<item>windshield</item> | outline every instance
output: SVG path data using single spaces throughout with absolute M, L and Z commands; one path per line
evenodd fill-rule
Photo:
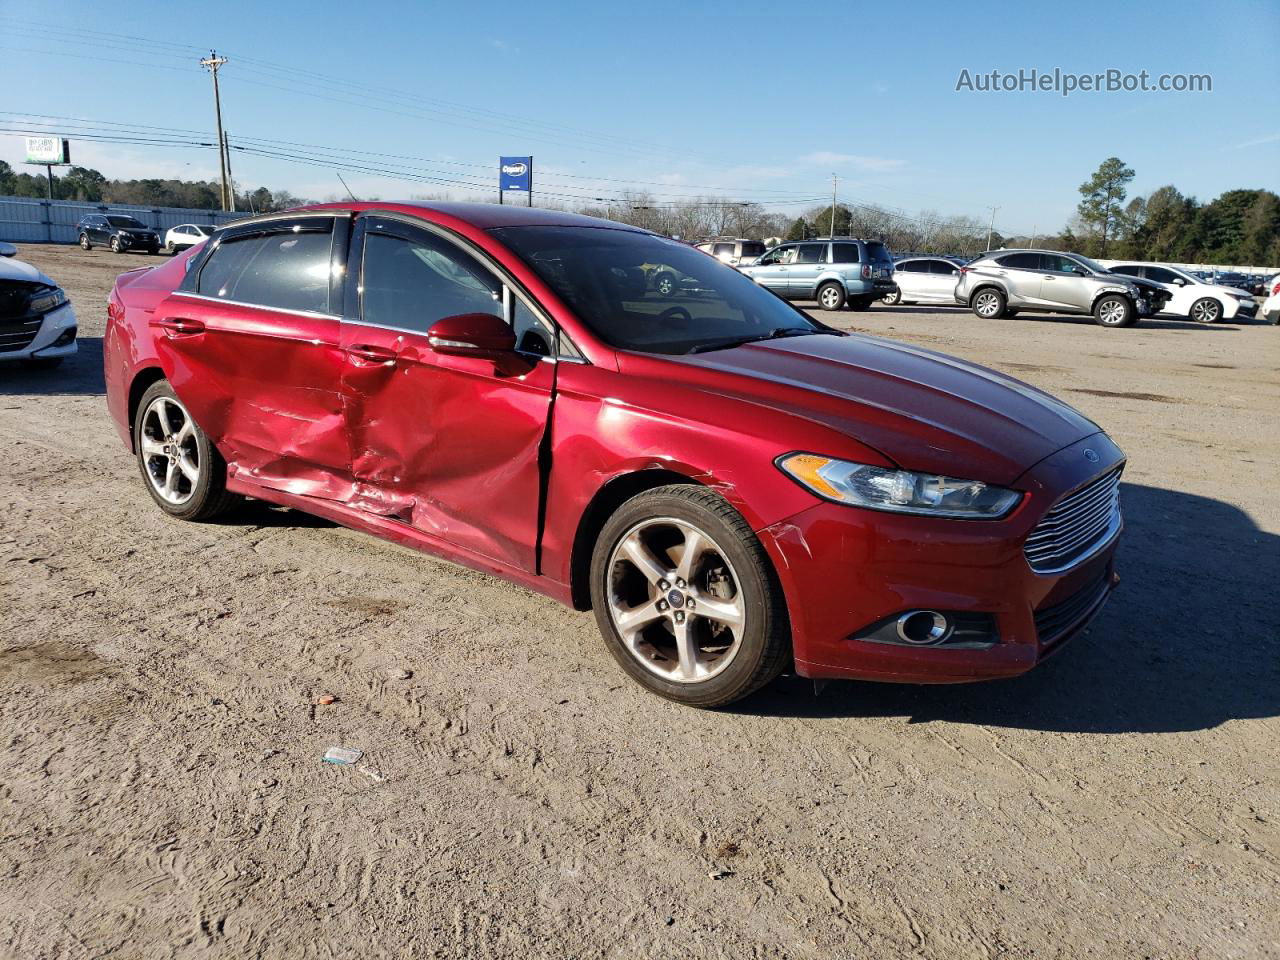
M 205 236 L 212 236 L 214 229 L 212 226 L 200 225 L 195 225 L 195 229 L 201 234 Z
M 1072 253 L 1071 257 L 1083 264 L 1093 272 L 1097 273 L 1106 274 L 1111 273 L 1110 269 L 1082 255 Z
M 128 216 L 108 216 L 107 219 L 111 226 L 126 228 L 145 228 L 145 225 L 136 219 Z
M 609 228 L 524 226 L 495 229 L 491 232 L 522 258 L 575 312 L 594 333 L 614 347 L 651 353 L 678 354 L 721 347 L 776 336 L 831 332 L 739 272 L 687 245 L 647 234 Z

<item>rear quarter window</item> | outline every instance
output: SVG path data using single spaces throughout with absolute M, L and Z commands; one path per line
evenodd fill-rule
M 279 309 L 323 313 L 329 310 L 330 261 L 332 244 L 332 220 L 306 223 L 304 229 L 280 229 L 265 233 L 252 233 L 226 237 L 208 257 L 200 270 L 195 289 L 203 296 Z
M 892 255 L 888 247 L 883 242 L 877 241 L 866 241 L 865 246 L 869 261 L 892 264 Z

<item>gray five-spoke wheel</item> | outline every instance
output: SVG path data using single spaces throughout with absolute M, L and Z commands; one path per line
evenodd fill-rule
M 637 523 L 618 541 L 609 559 L 608 610 L 613 624 L 630 654 L 647 670 L 671 682 L 694 683 L 709 680 L 729 666 L 741 646 L 746 624 L 746 608 L 736 572 L 721 547 L 705 532 L 687 521 L 661 516 Z
M 994 292 L 987 291 L 978 294 L 974 302 L 974 310 L 982 317 L 993 317 L 1000 311 L 1000 301 L 998 296 Z
M 170 504 L 181 505 L 190 500 L 195 491 L 200 478 L 201 464 L 194 423 L 186 409 L 176 399 L 161 396 L 154 399 L 145 410 L 142 420 L 142 429 L 139 441 L 146 474 L 157 495 Z
M 820 294 L 820 303 L 823 308 L 831 310 L 837 308 L 840 304 L 841 297 L 838 289 L 833 286 L 828 286 L 823 288 Z

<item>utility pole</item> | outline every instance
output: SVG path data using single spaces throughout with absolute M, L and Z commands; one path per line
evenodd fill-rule
M 987 241 L 986 250 L 990 251 L 991 247 L 991 243 L 994 225 L 994 217 L 997 210 L 1000 209 L 997 205 L 990 208 L 991 212 L 991 216 L 989 225 L 989 229 Z
M 229 203 L 229 208 L 233 213 L 236 209 L 236 201 L 234 193 L 234 179 L 231 166 L 230 153 L 229 134 L 224 132 L 224 146 Z
M 222 124 L 218 75 L 218 69 L 228 61 L 226 57 L 219 57 L 214 50 L 209 57 L 201 60 L 200 64 L 211 71 L 213 82 L 221 177 L 221 194 L 222 208 L 225 212 L 231 209 L 229 197 L 228 172 L 228 158 L 226 152 L 226 142 Z
M 833 193 L 831 217 L 830 232 L 830 238 L 834 240 L 835 234 L 836 208 L 837 206 L 837 194 L 838 176 L 834 173 L 832 174 L 833 186 Z

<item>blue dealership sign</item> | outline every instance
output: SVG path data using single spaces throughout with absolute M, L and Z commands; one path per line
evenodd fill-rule
M 531 192 L 532 186 L 532 157 L 500 157 L 500 178 L 499 187 L 501 191 L 508 191 Z

